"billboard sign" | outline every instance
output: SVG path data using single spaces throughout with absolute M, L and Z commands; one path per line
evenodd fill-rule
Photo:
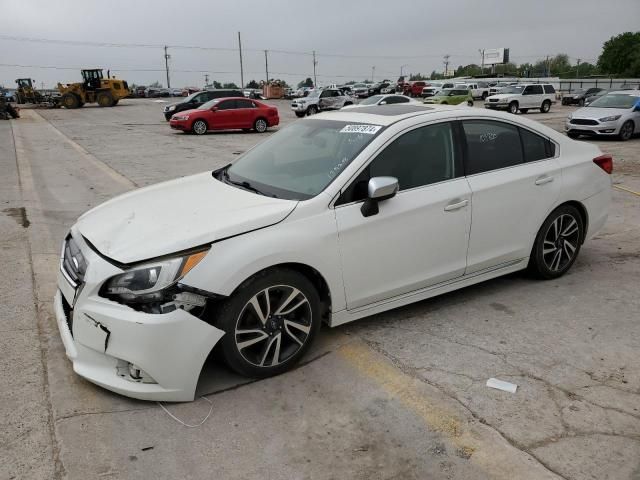
M 483 65 L 493 65 L 507 63 L 509 62 L 509 48 L 498 48 L 496 49 L 486 49 L 482 51 L 483 57 Z

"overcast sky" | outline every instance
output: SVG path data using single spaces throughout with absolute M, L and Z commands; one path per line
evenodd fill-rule
M 426 0 L 384 1 L 380 0 L 314 1 L 299 0 L 245 1 L 186 0 L 180 1 L 113 0 L 109 2 L 90 0 L 0 0 L 0 85 L 13 86 L 15 78 L 30 77 L 50 88 L 57 82 L 79 81 L 81 67 L 103 67 L 132 83 L 145 84 L 158 80 L 166 86 L 163 50 L 152 45 L 167 45 L 237 49 L 237 31 L 243 35 L 245 81 L 265 79 L 264 50 L 269 50 L 269 77 L 280 77 L 293 84 L 313 74 L 312 50 L 317 51 L 317 83 L 339 83 L 370 78 L 375 65 L 374 80 L 396 79 L 403 64 L 405 73 L 443 71 L 443 55 L 449 54 L 452 67 L 480 62 L 479 48 L 509 47 L 514 63 L 532 62 L 549 54 L 567 53 L 574 64 L 577 58 L 595 63 L 605 39 L 625 31 L 637 31 L 640 26 L 640 0 L 457 0 L 449 2 Z M 171 87 L 203 86 L 205 72 L 218 81 L 240 83 L 238 51 L 170 48 Z M 80 43 L 66 44 L 10 40 L 7 36 L 75 41 Z M 147 47 L 113 47 L 86 45 L 81 42 L 151 45 Z M 45 66 L 69 69 L 38 68 Z

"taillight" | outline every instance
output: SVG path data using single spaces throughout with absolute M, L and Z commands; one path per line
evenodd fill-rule
M 611 155 L 606 154 L 597 157 L 593 159 L 593 162 L 601 168 L 608 174 L 611 174 L 613 170 L 613 159 Z

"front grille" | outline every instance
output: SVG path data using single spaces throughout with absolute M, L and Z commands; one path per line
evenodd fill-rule
M 573 119 L 569 121 L 571 124 L 580 125 L 598 125 L 598 123 L 596 120 L 586 119 Z
M 64 295 L 61 295 L 62 302 L 62 306 L 66 321 L 68 327 L 73 338 L 73 311 L 71 307 L 64 297 Z
M 489 102 L 497 102 L 500 100 L 498 99 L 489 99 Z

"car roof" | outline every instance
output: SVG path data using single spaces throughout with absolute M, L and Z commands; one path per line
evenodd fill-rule
M 640 90 L 612 90 L 606 93 L 609 94 L 622 94 L 634 96 L 636 95 L 640 95 Z

